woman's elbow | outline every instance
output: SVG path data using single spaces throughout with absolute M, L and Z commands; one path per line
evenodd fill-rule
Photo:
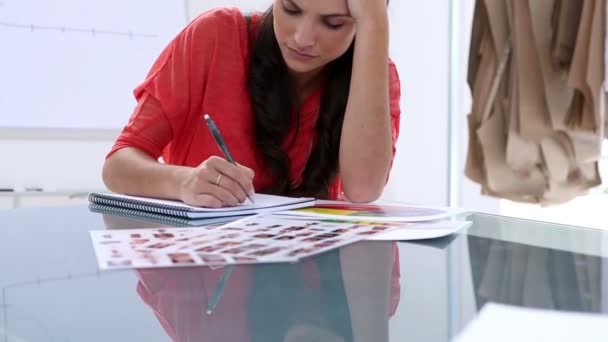
M 344 193 L 345 197 L 351 202 L 356 203 L 366 203 L 375 201 L 381 197 L 383 190 L 383 188 L 365 187 L 356 187 L 353 189 L 349 189 L 345 188 Z
M 118 190 L 116 172 L 116 167 L 113 156 L 111 156 L 105 160 L 102 169 L 102 180 L 104 184 L 108 190 L 116 192 Z

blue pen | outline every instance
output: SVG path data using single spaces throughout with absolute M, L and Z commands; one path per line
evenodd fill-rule
M 204 119 L 215 140 L 225 157 L 227 161 L 233 164 L 233 165 L 237 165 L 236 161 L 233 158 L 219 130 L 209 115 L 205 113 Z M 252 197 L 241 186 L 241 187 L 246 194 L 247 198 L 252 202 L 250 203 L 255 203 Z
M 219 302 L 224 291 L 231 273 L 233 269 L 233 265 L 229 265 L 225 269 L 223 274 L 217 285 L 214 293 L 211 299 L 208 304 L 206 312 L 208 315 L 212 314 Z

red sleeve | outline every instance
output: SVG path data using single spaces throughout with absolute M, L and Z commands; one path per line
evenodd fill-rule
M 237 20 L 238 10 L 222 8 L 206 12 L 195 19 L 178 34 L 163 51 L 153 65 L 146 78 L 133 92 L 137 102 L 137 106 L 107 157 L 123 147 L 134 147 L 144 151 L 154 158 L 160 157 L 173 138 L 179 139 L 181 131 L 188 122 L 191 113 L 199 113 L 203 100 L 208 72 L 214 62 L 217 49 L 221 48 L 220 34 L 226 26 L 234 25 Z
M 396 151 L 396 143 L 398 138 L 400 126 L 400 122 L 401 110 L 400 106 L 401 96 L 401 88 L 400 79 L 397 70 L 396 66 L 392 60 L 389 60 L 389 96 L 390 106 L 391 128 L 392 135 L 393 155 L 393 159 L 391 162 L 391 167 Z

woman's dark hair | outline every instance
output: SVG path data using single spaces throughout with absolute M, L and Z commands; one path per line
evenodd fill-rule
M 316 128 L 316 144 L 311 145 L 311 152 L 298 187 L 293 189 L 289 173 L 289 158 L 283 147 L 293 144 L 298 133 L 300 117 L 300 110 L 294 83 L 289 74 L 276 39 L 273 24 L 272 6 L 263 16 L 259 24 L 257 36 L 252 42 L 248 83 L 254 114 L 254 136 L 261 157 L 273 176 L 272 187 L 262 190 L 267 193 L 309 196 L 325 199 L 330 184 L 337 174 L 338 170 L 339 148 L 343 121 L 349 93 L 354 47 L 354 41 L 343 55 L 326 65 L 323 71 L 324 87 Z M 297 129 L 293 141 L 286 142 L 287 133 L 294 124 Z

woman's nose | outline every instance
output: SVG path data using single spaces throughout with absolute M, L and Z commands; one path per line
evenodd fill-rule
M 306 20 L 303 20 L 297 25 L 295 33 L 294 40 L 297 45 L 297 48 L 305 48 L 313 46 L 315 42 L 315 34 L 313 24 Z

